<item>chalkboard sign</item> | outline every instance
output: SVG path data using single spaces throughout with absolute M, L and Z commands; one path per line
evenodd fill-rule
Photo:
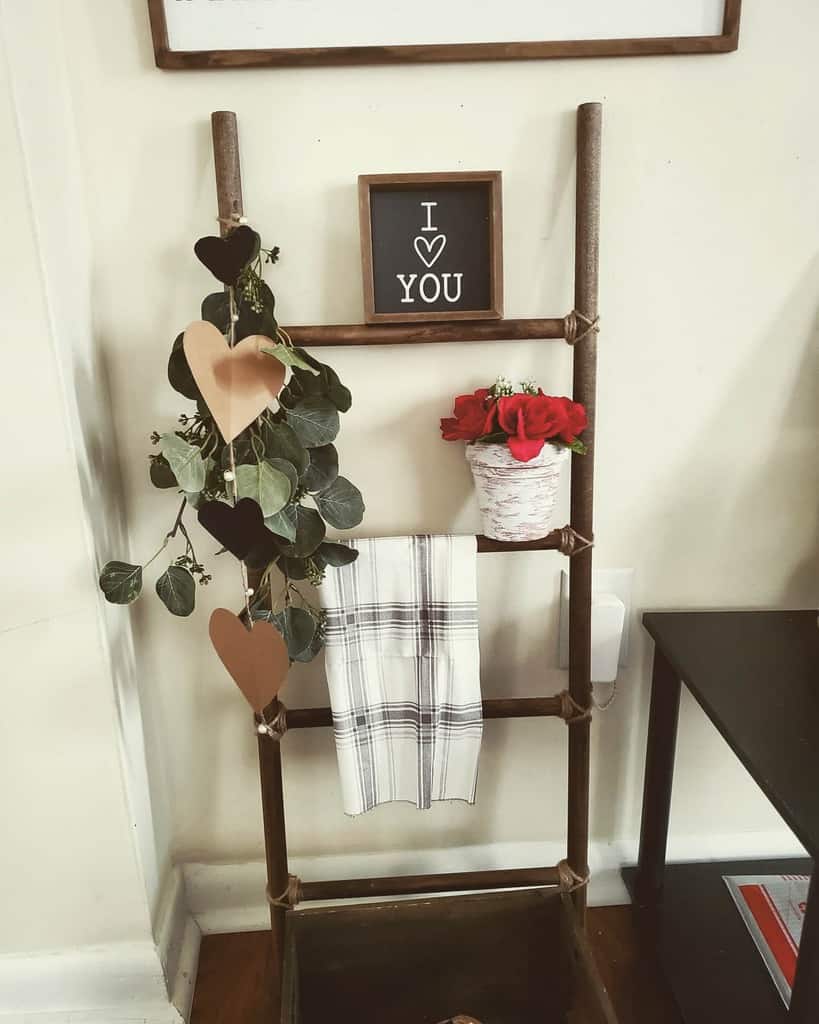
M 502 314 L 502 205 L 500 172 L 360 176 L 359 180 L 363 270 L 366 321 L 370 323 L 500 318 Z

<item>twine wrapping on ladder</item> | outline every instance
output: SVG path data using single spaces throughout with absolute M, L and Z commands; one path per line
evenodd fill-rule
M 564 332 L 566 343 L 573 347 L 591 334 L 599 334 L 600 330 L 599 324 L 600 320 L 599 315 L 591 318 L 577 310 L 573 310 L 564 319 Z
M 575 701 L 568 690 L 563 690 L 557 695 L 561 702 L 560 717 L 563 718 L 567 725 L 577 724 L 591 720 L 592 716 L 592 707 L 584 708 Z
M 267 900 L 270 906 L 287 910 L 295 908 L 301 901 L 301 881 L 299 877 L 294 875 L 289 875 L 287 887 L 281 895 L 277 897 L 272 897 L 269 886 L 266 890 Z
M 264 735 L 274 740 L 279 741 L 283 738 L 288 729 L 287 722 L 287 707 L 279 700 L 277 713 L 272 721 L 267 722 L 263 713 L 257 716 L 257 725 L 256 730 L 259 735 Z
M 557 866 L 559 878 L 559 887 L 561 892 L 568 895 L 588 885 L 590 878 L 589 872 L 584 876 L 580 876 L 572 869 L 567 860 L 563 859 Z
M 594 541 L 586 538 L 573 529 L 569 524 L 559 530 L 559 534 L 558 549 L 563 556 L 571 557 L 588 549 L 594 547 Z

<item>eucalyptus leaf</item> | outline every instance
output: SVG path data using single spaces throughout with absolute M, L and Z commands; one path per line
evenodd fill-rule
M 316 622 L 312 615 L 304 609 L 290 606 L 282 611 L 272 615 L 273 622 L 286 641 L 290 658 L 294 660 L 312 645 L 316 630 Z
M 290 579 L 296 581 L 302 581 L 307 579 L 310 563 L 309 559 L 283 556 L 278 559 L 277 564 L 282 572 Z
M 292 504 L 287 506 L 279 512 L 265 519 L 265 526 L 278 537 L 282 538 L 286 541 L 291 543 L 295 541 L 297 528 L 297 506 Z
M 326 564 L 335 567 L 341 567 L 352 563 L 359 557 L 359 551 L 344 544 L 329 542 L 325 542 L 318 548 L 317 555 L 321 557 Z
M 302 652 L 292 660 L 302 663 L 306 663 L 311 661 L 321 652 L 325 645 L 325 642 L 318 630 L 317 630 L 314 636 L 312 643 Z
M 338 434 L 340 426 L 338 410 L 329 399 L 318 397 L 307 397 L 287 411 L 287 422 L 293 429 L 304 446 L 308 448 L 322 447 L 333 442 Z
M 179 334 L 175 340 L 169 360 L 167 373 L 169 382 L 174 390 L 191 400 L 195 401 L 201 398 L 200 393 L 189 367 L 183 348 L 183 334 Z
M 99 585 L 107 601 L 113 604 L 124 605 L 130 604 L 139 597 L 142 589 L 142 566 L 116 561 L 110 561 L 104 566 L 99 577 Z
M 301 359 L 303 360 L 316 371 L 320 371 L 326 366 L 313 356 L 305 349 L 301 347 L 296 347 L 295 350 Z
M 339 466 L 338 453 L 334 445 L 327 445 L 317 448 L 313 448 L 309 450 L 310 463 L 303 475 L 303 484 L 308 492 L 318 492 L 326 490 L 338 476 Z
M 267 420 L 262 422 L 261 435 L 266 457 L 270 459 L 283 459 L 294 465 L 299 475 L 303 474 L 309 463 L 310 457 L 309 453 L 293 429 L 286 423 L 274 423 Z
M 182 617 L 188 616 L 193 612 L 195 605 L 195 591 L 196 587 L 194 579 L 190 572 L 182 566 L 172 565 L 158 578 L 156 585 L 156 592 L 168 610 L 174 615 Z
M 331 367 L 327 366 L 326 369 L 328 384 L 328 397 L 340 412 L 345 413 L 352 407 L 352 395 L 349 389 L 342 384 L 337 374 Z
M 301 505 L 296 505 L 296 535 L 292 544 L 282 550 L 288 557 L 305 558 L 314 553 L 324 539 L 326 532 L 326 526 L 320 515 L 314 510 Z
M 361 492 L 349 481 L 343 477 L 338 477 L 326 490 L 314 496 L 319 512 L 330 525 L 338 529 L 349 529 L 355 527 L 362 521 L 365 507 Z
M 289 502 L 292 490 L 290 480 L 285 474 L 274 468 L 267 462 L 264 461 L 250 465 L 238 466 L 236 472 L 236 485 L 239 498 L 252 498 L 260 507 L 265 518 L 272 516 L 283 509 Z
M 151 481 L 154 486 L 161 489 L 175 488 L 179 486 L 167 460 L 161 455 L 151 459 L 149 472 Z
M 227 292 L 222 291 L 210 294 L 203 300 L 201 307 L 201 314 L 202 320 L 209 322 L 224 334 L 228 330 L 230 323 L 230 300 Z
M 300 395 L 304 397 L 328 397 L 329 385 L 327 374 L 327 367 L 323 364 L 318 364 L 318 368 L 313 367 L 306 370 L 295 366 L 291 380 L 290 385 L 294 395 Z
M 289 461 L 285 459 L 275 458 L 267 458 L 267 463 L 279 472 L 286 476 L 290 482 L 291 486 L 291 492 L 288 498 L 288 502 L 293 497 L 298 487 L 299 475 L 295 466 Z
M 175 433 L 166 433 L 161 436 L 159 444 L 161 453 L 166 459 L 180 487 L 187 492 L 197 492 L 203 489 L 205 482 L 206 468 L 199 449 L 185 441 Z
M 314 368 L 297 354 L 296 350 L 280 342 L 272 346 L 262 348 L 261 352 L 276 359 L 285 366 L 297 367 L 313 375 L 317 375 L 321 372 Z

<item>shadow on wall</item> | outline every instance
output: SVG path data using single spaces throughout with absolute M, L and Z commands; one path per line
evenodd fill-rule
M 646 566 L 667 564 L 669 554 L 683 564 L 687 553 L 695 553 L 694 563 L 704 564 L 710 551 L 724 570 L 723 592 L 727 586 L 735 596 L 724 599 L 701 593 L 687 605 L 706 608 L 718 604 L 752 608 L 771 603 L 770 591 L 765 589 L 771 573 L 754 567 L 781 565 L 784 584 L 777 603 L 782 606 L 804 606 L 819 602 L 819 543 L 814 526 L 819 500 L 819 460 L 806 460 L 806 453 L 815 449 L 819 435 L 819 318 L 805 331 L 804 297 L 819 291 L 819 257 L 807 269 L 777 319 L 723 393 L 713 414 L 704 422 L 682 460 L 669 461 L 664 479 L 657 480 L 656 491 L 668 493 L 667 517 L 661 511 L 649 535 L 634 539 L 647 546 Z M 793 338 L 799 338 L 802 360 L 777 363 L 777 352 L 794 345 Z M 752 398 L 760 416 L 757 422 L 746 411 Z M 690 571 L 680 579 L 685 592 L 692 579 Z M 730 338 L 716 338 L 714 344 L 730 344 Z M 673 431 L 675 425 L 669 421 L 659 429 Z M 661 525 L 673 520 L 673 529 Z
M 658 589 L 651 572 L 668 572 L 669 557 L 679 568 L 678 580 L 684 597 L 675 608 L 819 607 L 819 459 L 805 457 L 819 446 L 819 314 L 806 331 L 804 298 L 819 292 L 819 257 L 810 264 L 775 321 L 721 395 L 715 412 L 704 421 L 682 459 L 669 461 L 663 478 L 656 479 L 655 492 L 669 495 L 664 507 L 656 509 L 649 529 L 644 515 L 635 516 L 632 529 L 644 531 L 630 539 L 634 551 L 643 550 L 640 587 L 649 593 Z M 624 696 L 605 717 L 597 715 L 597 723 L 612 722 L 612 729 L 598 731 L 597 740 L 603 748 L 597 757 L 594 833 L 615 836 L 627 810 L 619 799 L 637 759 L 642 764 L 643 740 L 630 748 L 620 740 L 636 721 L 645 721 L 653 653 L 639 625 L 641 609 L 635 611 L 635 635 L 629 668 L 621 671 L 620 687 Z M 724 568 L 720 594 L 699 590 L 691 597 L 693 587 L 710 561 Z M 802 359 L 789 359 L 787 371 L 776 362 L 777 353 L 798 342 Z M 771 565 L 781 564 L 781 593 L 774 599 L 770 593 Z M 761 430 L 745 411 L 753 394 L 758 396 Z M 669 419 L 659 429 L 672 432 L 675 424 Z M 689 357 L 683 350 L 674 356 L 680 361 Z M 611 716 L 623 721 L 615 726 Z

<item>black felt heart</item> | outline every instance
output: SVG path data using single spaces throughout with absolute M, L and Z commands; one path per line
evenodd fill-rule
M 218 280 L 229 286 L 234 286 L 243 268 L 256 257 L 260 250 L 260 237 L 250 226 L 242 225 L 233 230 L 226 238 L 211 236 L 201 238 L 194 246 L 196 256 L 213 274 Z
M 253 567 L 261 567 L 270 563 L 278 552 L 275 536 L 265 526 L 261 508 L 255 501 L 249 498 L 243 498 L 234 506 L 218 501 L 203 502 L 198 511 L 198 521 L 224 548 Z

